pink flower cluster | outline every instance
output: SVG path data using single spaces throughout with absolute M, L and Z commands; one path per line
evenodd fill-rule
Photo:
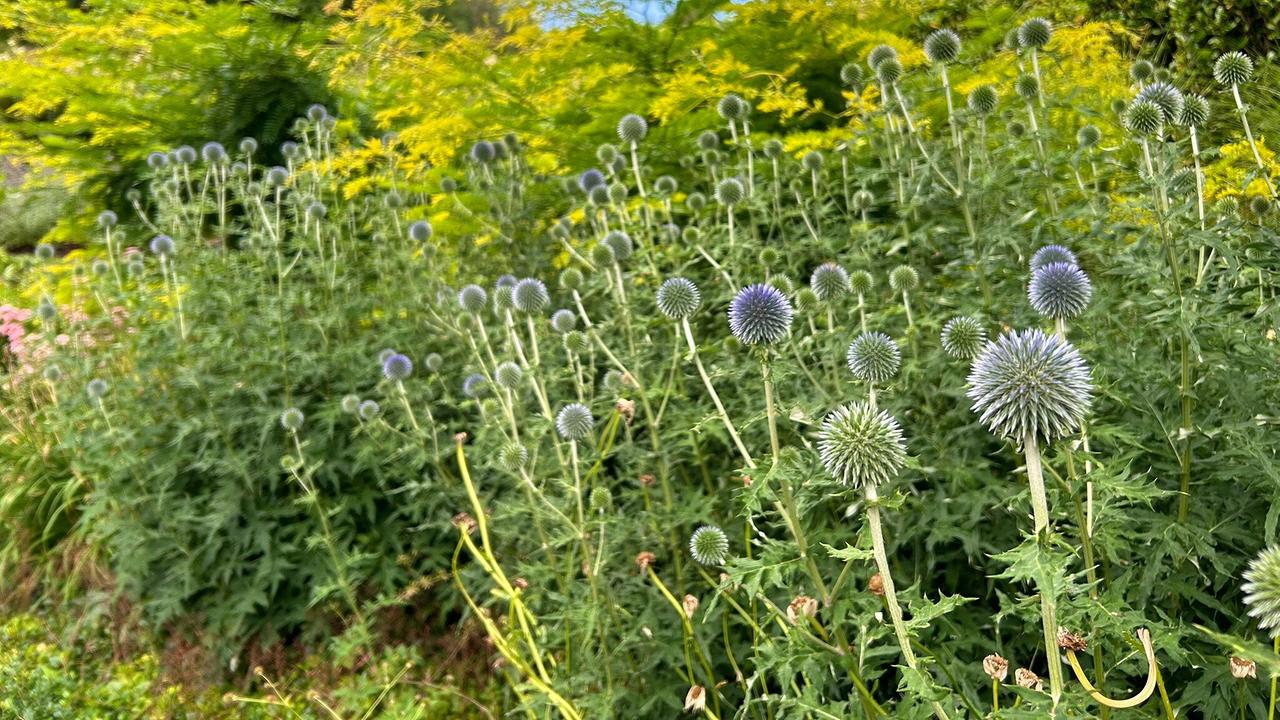
M 26 352 L 26 345 L 24 341 L 27 334 L 26 323 L 33 314 L 30 310 L 7 305 L 0 305 L 0 337 L 4 338 L 7 355 L 13 360 L 21 364 L 24 359 Z

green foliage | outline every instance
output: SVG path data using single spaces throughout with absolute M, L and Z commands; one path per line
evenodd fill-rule
M 60 189 L 52 187 L 30 189 L 8 188 L 0 191 L 0 248 L 11 250 L 32 248 L 56 225 L 68 201 L 68 194 Z

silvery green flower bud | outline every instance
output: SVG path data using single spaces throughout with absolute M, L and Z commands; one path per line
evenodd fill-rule
M 972 112 L 981 117 L 989 115 L 996 109 L 999 99 L 999 94 L 995 87 L 989 84 L 985 84 L 972 89 L 967 98 L 967 106 Z
M 1053 29 L 1051 23 L 1045 18 L 1032 18 L 1025 21 L 1018 29 L 1018 41 L 1020 46 L 1026 48 L 1041 48 L 1048 44 L 1051 38 Z
M 648 129 L 647 123 L 643 117 L 635 114 L 629 114 L 622 117 L 617 126 L 617 133 L 619 137 L 624 143 L 631 144 L 635 144 L 641 142 L 646 136 Z
M 923 47 L 924 53 L 931 63 L 944 65 L 955 62 L 958 58 L 961 46 L 960 38 L 953 30 L 943 28 L 935 31 L 926 37 Z
M 1251 59 L 1243 53 L 1238 51 L 1233 51 L 1221 55 L 1214 64 L 1213 73 L 1217 82 L 1223 85 L 1241 85 L 1251 81 L 1254 67 Z

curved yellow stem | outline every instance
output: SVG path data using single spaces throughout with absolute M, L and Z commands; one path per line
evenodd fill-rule
M 1100 693 L 1088 680 L 1072 649 L 1066 649 L 1067 659 L 1074 672 L 1077 679 L 1088 692 L 1094 700 L 1108 707 L 1120 709 L 1136 707 L 1144 702 L 1153 694 L 1157 685 L 1158 671 L 1151 639 L 1150 633 L 1147 629 L 1143 628 L 1137 631 L 1138 640 L 1142 643 L 1149 668 L 1148 678 L 1142 690 L 1132 697 L 1125 699 L 1110 699 Z

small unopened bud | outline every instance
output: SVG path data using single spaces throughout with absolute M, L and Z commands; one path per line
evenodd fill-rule
M 752 477 L 749 475 L 743 475 L 741 478 L 744 487 L 750 487 L 753 481 Z
M 467 512 L 458 512 L 452 519 L 452 524 L 456 527 L 464 530 L 469 535 L 475 532 L 477 528 L 477 523 L 473 517 Z
M 656 556 L 652 552 L 644 551 L 636 555 L 635 560 L 636 563 L 642 572 L 648 569 L 656 560 Z
M 697 597 L 691 594 L 686 594 L 683 599 L 682 603 L 684 611 L 687 617 L 691 619 L 697 611 L 700 603 Z
M 1256 675 L 1257 667 L 1254 661 L 1247 659 L 1234 656 L 1230 658 L 1230 670 L 1233 677 L 1239 679 L 1256 679 Z
M 645 473 L 647 474 L 643 474 L 639 477 L 639 481 L 641 485 L 646 487 L 651 486 L 657 481 L 654 475 Z
M 884 596 L 885 592 L 883 578 L 878 572 L 870 577 L 867 586 L 868 593 L 878 596 Z
M 700 685 L 694 685 L 688 690 L 685 700 L 684 711 L 693 714 L 702 713 L 706 706 L 706 692 L 704 687 Z
M 468 434 L 464 431 L 455 434 L 454 437 L 455 442 L 460 445 L 465 443 L 468 438 Z
M 512 583 L 515 588 L 522 590 L 527 589 L 529 585 L 528 581 L 522 577 L 516 577 Z
M 629 426 L 635 416 L 635 402 L 627 399 L 618 399 L 615 404 L 615 408 Z
M 1015 681 L 1018 686 L 1029 689 L 1042 690 L 1042 682 L 1038 675 L 1031 671 L 1025 668 L 1018 668 L 1015 672 Z
M 811 618 L 815 616 L 817 611 L 817 602 L 814 598 L 804 595 L 799 595 L 792 600 L 787 609 L 787 615 L 790 622 L 794 625 L 799 620 L 803 618 Z
M 1085 641 L 1079 636 L 1069 631 L 1064 628 L 1060 628 L 1058 635 L 1058 644 L 1060 648 L 1075 652 L 1081 652 L 1085 651 L 1087 646 Z
M 983 669 L 985 673 L 993 679 L 1002 682 L 1006 679 L 1008 668 L 1008 660 L 997 654 L 992 654 L 985 657 L 983 661 Z

